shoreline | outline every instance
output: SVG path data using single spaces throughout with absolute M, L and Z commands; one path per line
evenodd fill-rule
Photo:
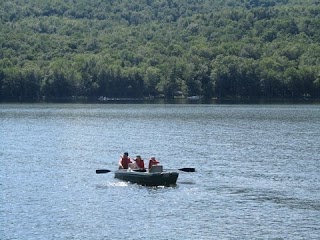
M 61 98 L 57 99 L 49 99 L 38 101 L 1 101 L 0 104 L 43 104 L 47 103 L 54 104 L 112 104 L 214 104 L 250 104 L 320 104 L 320 99 L 195 99 L 180 98 L 172 99 L 146 99 L 124 98 L 109 98 L 103 101 L 95 99 L 73 98 Z

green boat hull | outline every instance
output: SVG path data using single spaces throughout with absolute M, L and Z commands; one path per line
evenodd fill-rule
M 115 172 L 115 178 L 116 178 L 133 183 L 146 186 L 169 186 L 176 185 L 177 180 L 179 175 L 179 173 L 175 172 L 161 172 L 151 173 L 147 172 L 131 171 L 123 170 L 119 170 Z

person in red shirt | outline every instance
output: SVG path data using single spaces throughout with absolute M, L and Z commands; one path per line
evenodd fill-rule
M 149 161 L 149 167 L 148 165 L 149 171 L 153 165 L 158 165 L 156 164 L 161 163 L 154 158 L 156 157 L 151 157 Z
M 144 164 L 144 160 L 142 159 L 140 155 L 137 155 L 135 160 L 136 164 L 139 169 L 144 170 L 145 168 Z
M 128 155 L 128 152 L 126 152 L 123 154 L 124 155 L 120 157 L 119 162 L 119 169 L 128 169 L 129 165 L 129 163 L 132 163 L 131 160 Z

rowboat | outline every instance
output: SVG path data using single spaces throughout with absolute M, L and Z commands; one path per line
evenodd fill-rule
M 178 172 L 171 172 L 163 171 L 163 170 L 162 166 L 158 165 L 159 166 L 153 166 L 150 170 L 140 171 L 142 170 L 124 169 L 120 169 L 116 171 L 115 172 L 115 178 L 137 184 L 147 186 L 171 186 L 176 184 L 179 174 Z
M 156 165 L 152 166 L 150 170 L 130 169 L 120 169 L 115 171 L 115 178 L 126 181 L 146 186 L 169 186 L 176 185 L 177 180 L 180 173 L 173 171 L 164 171 L 162 165 Z M 187 172 L 195 172 L 195 168 L 191 168 L 187 167 L 188 168 L 181 168 L 177 170 Z M 104 169 L 99 169 L 95 171 L 98 174 L 108 173 L 112 170 Z

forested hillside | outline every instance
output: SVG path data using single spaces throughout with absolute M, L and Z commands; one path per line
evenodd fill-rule
M 0 5 L 0 101 L 39 101 L 45 99 L 89 98 L 96 99 L 100 96 L 111 97 L 141 98 L 150 96 L 172 98 L 179 95 L 186 96 L 198 95 L 208 98 L 224 99 L 229 98 L 251 99 L 262 98 L 320 98 L 320 0 L 133 0 L 1 0 Z

